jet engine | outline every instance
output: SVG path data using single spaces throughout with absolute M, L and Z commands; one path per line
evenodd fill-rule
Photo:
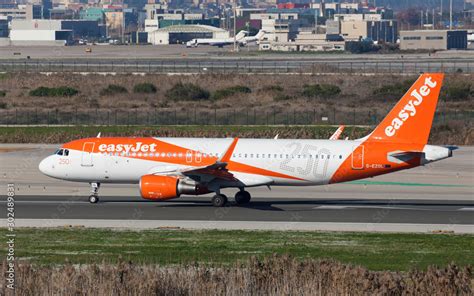
M 151 175 L 145 175 L 141 177 L 139 186 L 141 195 L 144 199 L 155 200 L 166 200 L 179 197 L 182 194 L 186 194 L 197 195 L 202 194 L 209 193 L 206 187 L 201 186 L 193 180 L 186 180 L 178 178 L 173 176 Z

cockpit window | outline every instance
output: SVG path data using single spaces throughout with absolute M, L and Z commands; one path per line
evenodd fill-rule
M 69 154 L 69 150 L 67 149 L 58 149 L 54 154 L 62 156 L 68 156 Z

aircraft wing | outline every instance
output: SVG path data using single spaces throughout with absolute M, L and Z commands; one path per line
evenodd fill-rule
M 197 167 L 192 167 L 188 169 L 184 169 L 180 170 L 180 173 L 193 179 L 199 182 L 203 182 L 204 181 L 208 182 L 214 179 L 220 179 L 228 181 L 238 181 L 238 179 L 234 177 L 235 176 L 226 169 L 227 165 L 232 155 L 236 145 L 238 141 L 238 138 L 234 138 L 232 142 L 229 146 L 224 154 L 213 164 L 207 166 Z
M 339 138 L 343 131 L 345 127 L 344 125 L 341 125 L 333 134 L 329 139 L 330 140 L 335 140 L 339 139 Z

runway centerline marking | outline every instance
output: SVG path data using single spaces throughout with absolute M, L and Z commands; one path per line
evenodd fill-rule
M 356 206 L 334 205 L 323 205 L 321 206 L 317 206 L 312 208 L 315 209 L 327 209 L 332 210 L 332 209 L 336 210 L 345 209 L 356 209 Z
M 345 184 L 364 185 L 386 185 L 403 186 L 434 187 L 474 187 L 469 185 L 447 184 L 441 184 L 425 183 L 403 182 L 378 181 L 377 181 L 355 180 L 357 181 L 353 181 L 345 182 Z
M 319 210 L 323 209 L 324 210 L 346 210 L 367 209 L 398 210 L 402 210 L 425 211 L 449 211 L 470 210 L 474 210 L 474 208 L 449 209 L 426 208 L 416 206 L 412 207 L 407 207 L 388 205 L 383 206 L 383 205 L 379 206 L 363 205 L 324 205 L 320 206 L 316 206 L 311 209 Z

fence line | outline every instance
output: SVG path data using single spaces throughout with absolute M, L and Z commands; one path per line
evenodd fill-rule
M 416 74 L 423 72 L 468 73 L 474 73 L 474 60 L 454 61 L 385 61 L 333 61 L 329 62 L 317 61 L 282 61 L 254 60 L 211 60 L 207 61 L 185 60 L 137 61 L 96 61 L 92 60 L 82 61 L 64 61 L 30 60 L 21 61 L 15 60 L 0 60 L 0 72 L 79 72 L 106 73 L 110 72 L 117 73 L 148 73 L 152 74 L 169 73 L 211 73 L 234 74 L 265 73 L 299 73 L 306 74 L 329 73 L 393 73 Z
M 350 111 L 342 111 L 334 109 L 326 110 L 315 109 L 306 111 L 278 111 L 274 110 L 264 111 L 255 109 L 237 110 L 229 110 L 215 109 L 206 111 L 193 109 L 188 111 L 184 111 L 180 109 L 157 109 L 145 111 L 141 109 L 119 110 L 84 110 L 62 111 L 58 109 L 52 110 L 41 110 L 37 109 L 23 110 L 14 109 L 8 110 L 0 110 L 0 125 L 7 125 L 128 125 L 249 125 L 310 125 L 321 124 L 336 125 L 340 124 L 359 125 L 377 125 L 385 114 L 375 111 L 361 111 L 354 109 Z M 450 111 L 448 112 L 437 112 L 434 119 L 435 123 L 445 123 L 451 120 L 471 121 L 474 117 L 474 111 Z

